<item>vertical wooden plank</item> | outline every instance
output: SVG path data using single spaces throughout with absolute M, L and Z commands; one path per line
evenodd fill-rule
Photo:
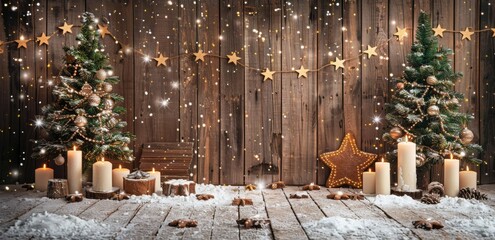
M 220 75 L 219 71 L 220 63 L 219 59 L 206 57 L 204 62 L 197 62 L 198 70 L 198 137 L 198 178 L 200 182 L 217 184 L 219 183 L 220 161 L 220 84 Z M 201 50 L 210 54 L 216 55 L 220 55 L 219 40 L 219 22 L 220 18 L 219 5 L 219 1 L 209 0 L 198 1 L 198 11 L 197 9 L 199 23 L 197 24 L 198 38 L 198 43 L 196 51 Z
M 227 63 L 223 58 L 220 62 L 220 67 L 221 79 L 220 83 L 221 101 L 221 136 L 220 149 L 221 169 L 220 182 L 231 184 L 243 184 L 244 180 L 244 102 L 244 70 L 241 66 Z M 241 58 L 244 58 L 244 20 L 244 5 L 242 1 L 221 0 L 220 5 L 220 54 L 223 57 L 235 51 Z
M 279 173 L 268 173 L 266 168 L 255 168 L 258 164 L 265 163 L 279 167 L 281 159 L 281 75 L 275 75 L 273 80 L 263 82 L 263 76 L 257 71 L 245 68 L 245 75 L 245 113 L 245 179 L 245 183 L 270 182 L 279 178 Z M 246 51 L 244 63 L 249 66 L 259 69 L 280 69 L 281 65 L 279 52 L 281 48 L 281 22 L 282 12 L 275 9 L 281 9 L 281 1 L 253 0 L 246 2 L 244 9 L 244 31 Z
M 344 136 L 343 120 L 344 116 L 343 110 L 343 78 L 340 70 L 336 71 L 331 67 L 327 67 L 318 73 L 318 136 L 318 156 L 325 152 L 333 151 L 339 147 L 340 143 L 339 139 Z M 334 60 L 335 56 L 341 58 L 342 54 L 342 20 L 341 22 L 343 8 L 342 1 L 330 2 L 325 2 L 319 1 L 319 30 L 318 39 L 318 67 L 327 64 Z M 329 173 L 329 169 L 322 161 L 318 161 L 318 171 L 317 182 L 321 185 L 325 185 Z
M 193 159 L 191 163 L 191 168 L 193 176 L 192 180 L 196 182 L 201 181 L 198 178 L 198 144 L 199 139 L 197 139 L 198 135 L 197 129 L 198 121 L 198 101 L 197 97 L 198 91 L 197 66 L 191 59 L 192 58 L 182 56 L 179 63 L 180 69 L 179 75 L 180 83 L 180 140 L 187 142 L 194 142 L 194 150 Z M 197 36 L 197 29 L 196 25 L 197 13 L 197 3 L 186 0 L 182 0 L 180 3 L 181 7 L 179 11 L 179 31 L 180 35 L 179 46 L 179 51 L 180 55 L 190 54 L 196 50 Z
M 131 0 L 126 0 L 122 1 L 114 0 L 108 1 L 98 0 L 96 1 L 87 1 L 86 4 L 87 9 L 95 14 L 99 21 L 103 23 L 108 22 L 108 29 L 118 40 L 120 44 L 116 43 L 108 34 L 105 38 L 100 40 L 104 46 L 109 58 L 108 63 L 113 67 L 113 75 L 119 77 L 120 82 L 112 87 L 114 92 L 124 97 L 124 102 L 118 104 L 126 108 L 126 113 L 120 117 L 127 122 L 127 127 L 122 130 L 134 133 L 134 59 L 133 52 L 129 51 L 133 45 L 133 11 Z M 134 146 L 135 154 L 139 147 Z
M 493 53 L 495 50 L 495 39 L 492 31 L 480 33 L 479 42 L 480 42 L 479 51 L 480 59 L 479 63 L 480 75 L 480 87 L 481 101 L 479 102 L 480 124 L 481 134 L 479 143 L 484 147 L 484 152 L 482 159 L 487 162 L 481 165 L 481 183 L 495 183 L 495 140 L 493 136 L 493 128 L 495 125 L 495 110 L 493 107 L 495 104 L 495 95 L 493 94 L 495 91 L 495 57 Z M 482 14 L 480 16 L 480 28 L 483 29 L 486 27 L 494 28 L 495 18 L 495 6 L 492 2 L 485 0 L 481 0 L 480 7 Z
M 297 72 L 287 72 L 282 74 L 282 147 L 283 151 L 282 168 L 282 179 L 289 184 L 303 184 L 316 181 L 316 135 L 317 109 L 316 93 L 317 75 L 309 71 L 306 78 L 298 78 Z M 282 69 L 294 71 L 302 66 L 309 69 L 317 69 L 317 41 L 316 31 L 317 27 L 317 1 L 299 1 L 295 2 L 285 2 L 283 8 L 284 13 L 282 39 Z

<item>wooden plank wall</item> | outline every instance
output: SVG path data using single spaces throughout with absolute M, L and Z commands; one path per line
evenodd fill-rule
M 388 149 L 380 140 L 385 125 L 372 122 L 375 116 L 384 117 L 383 106 L 388 100 L 394 87 L 390 80 L 401 75 L 415 32 L 416 22 L 421 10 L 431 14 L 433 27 L 440 23 L 444 28 L 462 30 L 468 27 L 482 29 L 495 26 L 495 5 L 487 0 L 345 0 L 324 1 L 212 0 L 187 1 L 87 0 L 13 0 L 1 5 L 0 40 L 9 41 L 25 37 L 33 40 L 43 32 L 50 34 L 65 21 L 77 25 L 82 11 L 91 11 L 102 20 L 110 23 L 109 29 L 120 41 L 122 48 L 109 37 L 102 39 L 116 75 L 120 76 L 122 82 L 113 89 L 125 97 L 127 130 L 135 133 L 138 139 L 132 144 L 138 156 L 141 143 L 155 141 L 186 141 L 195 143 L 195 155 L 191 169 L 191 177 L 198 182 L 221 184 L 238 184 L 275 181 L 281 179 L 289 184 L 324 183 L 330 171 L 317 159 L 319 154 L 337 149 L 346 131 L 353 131 L 362 150 L 382 154 Z M 41 113 L 41 106 L 53 101 L 51 92 L 62 63 L 62 45 L 74 45 L 78 28 L 74 28 L 74 33 L 63 36 L 59 33 L 52 37 L 49 46 L 28 43 L 28 49 L 17 50 L 15 44 L 6 45 L 0 57 L 0 118 L 0 178 L 2 182 L 33 182 L 33 168 L 42 165 L 29 159 L 31 145 L 28 140 L 40 136 L 32 125 L 36 115 Z M 468 126 L 485 149 L 480 177 L 482 183 L 495 182 L 495 143 L 491 129 L 495 128 L 494 111 L 495 42 L 491 30 L 473 35 L 473 41 L 461 41 L 461 34 L 445 33 L 439 43 L 456 51 L 451 62 L 457 71 L 463 71 L 465 78 L 455 87 L 466 95 L 462 110 L 473 113 L 475 120 Z M 398 28 L 407 26 L 409 35 L 401 43 L 394 39 L 376 50 L 382 58 L 357 57 L 361 51 L 388 41 Z M 344 69 L 335 70 L 333 65 L 318 72 L 308 72 L 308 78 L 300 78 L 292 71 L 302 66 L 313 70 L 336 59 L 347 59 Z M 263 171 L 252 167 L 261 163 L 272 164 L 278 167 L 279 173 L 262 175 Z M 443 179 L 441 165 L 424 174 L 424 181 Z M 182 56 L 167 60 L 167 66 L 156 67 L 156 62 L 143 59 L 157 57 L 159 53 L 168 56 Z M 226 54 L 236 53 L 249 68 L 227 63 Z M 185 56 L 200 49 L 210 55 L 202 62 Z M 266 69 L 286 71 L 274 75 L 272 80 L 263 81 L 260 71 Z M 60 178 L 64 175 L 64 168 L 50 163 Z

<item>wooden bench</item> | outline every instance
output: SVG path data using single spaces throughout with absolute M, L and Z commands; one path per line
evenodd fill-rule
M 155 171 L 160 171 L 162 177 L 161 181 L 165 181 L 171 179 L 189 179 L 190 173 L 191 173 L 190 169 L 193 156 L 193 142 L 153 142 L 151 143 L 144 143 L 142 147 L 142 152 L 139 161 L 141 170 L 148 171 L 155 167 Z

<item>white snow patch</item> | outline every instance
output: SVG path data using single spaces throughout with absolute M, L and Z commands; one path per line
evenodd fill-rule
M 13 238 L 28 239 L 34 237 L 38 238 L 61 239 L 95 239 L 110 238 L 114 235 L 109 231 L 109 227 L 105 224 L 100 223 L 94 220 L 84 220 L 72 215 L 61 215 L 44 212 L 45 213 L 35 213 L 25 220 L 19 220 L 4 233 L 1 238 L 6 239 Z
M 476 217 L 468 219 L 464 218 L 460 218 L 448 220 L 445 222 L 447 232 L 461 232 L 467 235 L 472 235 L 473 239 L 477 237 L 481 237 L 487 239 L 495 239 L 495 217 L 491 216 L 486 216 L 482 217 Z

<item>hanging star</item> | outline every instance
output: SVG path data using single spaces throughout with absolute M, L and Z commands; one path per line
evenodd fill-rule
M 153 59 L 156 61 L 157 61 L 157 65 L 156 65 L 157 67 L 161 65 L 166 66 L 166 62 L 168 59 L 168 57 L 164 57 L 160 52 L 159 57 Z
M 98 25 L 99 32 L 102 38 L 106 37 L 104 36 L 107 35 L 111 35 L 111 34 L 108 30 L 108 26 L 104 26 L 99 24 Z
M 18 39 L 20 40 L 15 40 L 15 43 L 16 41 L 18 45 L 17 48 L 22 48 L 20 47 L 27 48 L 27 42 L 31 41 L 28 39 L 26 40 L 22 39 Z
M 344 64 L 345 60 L 343 59 L 341 60 L 337 57 L 335 61 L 331 61 L 330 64 L 335 66 L 335 70 L 339 70 L 337 69 L 342 68 L 344 69 Z
M 357 188 L 362 188 L 362 172 L 366 170 L 373 163 L 377 156 L 374 154 L 364 152 L 358 149 L 354 135 L 350 133 L 347 133 L 341 145 L 338 150 L 321 154 L 320 157 L 324 164 L 328 166 L 332 170 L 326 184 L 327 187 L 338 187 L 346 185 Z
M 4 48 L 3 50 L 4 47 L 4 43 L 6 43 L 0 40 L 0 53 L 1 55 L 4 51 Z
M 269 80 L 273 80 L 273 73 L 274 75 L 275 71 L 270 71 L 269 68 L 266 68 L 265 72 L 260 73 L 264 76 L 264 77 L 263 81 Z
M 39 46 L 41 46 L 43 44 L 49 45 L 49 42 L 48 42 L 51 36 L 46 36 L 45 33 L 41 33 L 43 34 L 39 37 L 38 36 L 36 41 L 39 42 Z
M 235 52 L 230 55 L 227 55 L 227 56 L 229 59 L 228 63 L 234 63 L 232 64 L 237 65 L 238 62 L 241 58 L 237 56 Z
M 493 32 L 493 33 L 492 37 L 495 37 L 495 28 L 491 28 L 491 29 Z
M 376 47 L 371 47 L 369 44 L 367 50 L 366 49 L 363 53 L 367 54 L 368 58 L 368 59 L 373 56 L 377 56 L 376 48 L 378 47 L 374 46 Z
M 196 53 L 192 53 L 195 55 L 195 61 L 198 62 L 196 61 L 200 60 L 204 62 L 205 61 L 204 58 L 207 54 L 202 51 L 204 50 L 200 50 Z
M 447 29 L 442 28 L 440 24 L 437 24 L 439 25 L 435 28 L 432 28 L 432 29 L 434 32 L 434 36 L 438 36 L 443 37 L 443 32 Z
M 57 27 L 63 31 L 63 35 L 65 35 L 67 33 L 72 33 L 71 27 L 72 29 L 73 25 L 71 24 L 67 24 L 67 22 L 64 22 L 64 25 L 60 27 Z
M 471 35 L 472 35 L 475 33 L 468 30 L 470 29 L 467 27 L 466 28 L 464 31 L 460 31 L 461 35 L 462 33 L 462 39 L 460 40 L 466 39 L 471 40 Z
M 307 78 L 307 73 L 309 70 L 310 69 L 305 69 L 304 66 L 301 65 L 300 69 L 296 70 L 295 70 L 298 74 L 298 78 L 303 77 Z
M 407 37 L 407 29 L 405 28 L 401 28 L 397 27 L 397 32 L 393 34 L 395 35 L 393 36 L 397 36 L 399 41 L 403 41 L 402 40 L 406 35 Z

